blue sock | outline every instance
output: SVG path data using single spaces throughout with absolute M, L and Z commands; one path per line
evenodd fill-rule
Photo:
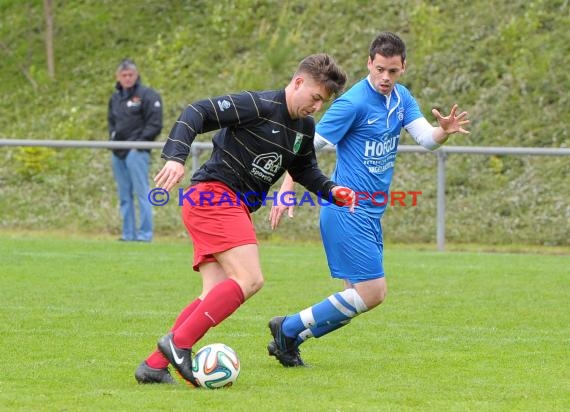
M 289 337 L 295 337 L 307 328 L 312 329 L 324 327 L 323 331 L 327 330 L 326 328 L 334 327 L 338 328 L 340 323 L 348 321 L 358 313 L 356 308 L 345 300 L 340 292 L 330 296 L 324 300 L 294 315 L 288 315 L 282 325 L 282 329 L 284 334 Z
M 298 346 L 306 341 L 311 338 L 319 338 L 340 328 L 349 324 L 351 321 L 344 321 L 346 322 L 341 322 L 337 324 L 328 324 L 323 326 L 317 327 L 310 329 L 306 329 L 299 334 L 296 339 L 296 345 Z
M 329 324 L 314 328 L 311 329 L 312 334 L 314 338 L 319 338 L 323 336 L 340 328 L 349 324 L 350 320 L 346 321 L 345 321 L 334 324 Z

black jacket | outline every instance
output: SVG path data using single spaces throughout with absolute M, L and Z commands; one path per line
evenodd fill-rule
M 110 140 L 121 141 L 153 141 L 160 133 L 162 129 L 162 104 L 160 95 L 152 89 L 141 85 L 139 78 L 133 87 L 125 90 L 117 81 L 116 87 L 117 89 L 110 98 L 108 108 L 108 124 Z M 125 150 L 112 150 L 116 155 L 122 158 L 127 156 L 129 149 Z

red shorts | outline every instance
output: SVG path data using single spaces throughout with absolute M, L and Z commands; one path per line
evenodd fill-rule
M 245 244 L 258 244 L 252 220 L 246 204 L 238 199 L 234 191 L 221 182 L 213 181 L 211 182 L 201 182 L 185 189 L 181 211 L 182 219 L 193 242 L 194 254 L 193 269 L 199 272 L 199 266 L 203 263 L 217 261 L 213 255 Z

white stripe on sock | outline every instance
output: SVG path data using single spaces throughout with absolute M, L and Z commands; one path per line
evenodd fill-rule
M 307 308 L 299 312 L 300 318 L 303 324 L 306 328 L 310 328 L 315 326 L 316 322 L 314 318 L 313 313 L 311 308 Z
M 339 311 L 344 315 L 349 318 L 355 317 L 356 313 L 356 312 L 352 310 L 351 310 L 344 305 L 337 299 L 335 295 L 331 295 L 328 299 L 331 304 Z
M 315 337 L 310 329 L 307 329 L 303 331 L 298 335 L 301 340 L 304 341 L 305 341 L 310 338 Z

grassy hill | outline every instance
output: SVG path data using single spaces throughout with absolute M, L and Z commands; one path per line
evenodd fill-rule
M 298 61 L 307 54 L 323 51 L 333 54 L 348 73 L 351 84 L 366 75 L 367 46 L 378 31 L 391 30 L 403 36 L 409 47 L 408 69 L 401 81 L 413 91 L 430 122 L 432 106 L 446 111 L 456 102 L 471 114 L 470 136 L 454 136 L 449 144 L 462 145 L 568 147 L 570 142 L 570 75 L 567 69 L 570 55 L 569 6 L 567 1 L 464 2 L 460 1 L 359 1 L 197 1 L 56 1 L 55 16 L 56 79 L 48 79 L 43 38 L 45 27 L 42 2 L 27 0 L 0 0 L 0 83 L 3 101 L 0 105 L 0 138 L 77 139 L 106 140 L 106 106 L 114 85 L 114 69 L 121 57 L 132 57 L 138 63 L 144 83 L 160 91 L 165 103 L 165 127 L 161 139 L 165 138 L 172 123 L 185 105 L 195 99 L 232 91 L 283 87 Z M 517 243 L 568 245 L 570 236 L 570 162 L 568 158 L 539 158 L 453 155 L 448 159 L 447 235 L 452 242 Z M 114 185 L 107 151 L 1 148 L 0 153 L 0 227 L 117 232 L 119 226 Z M 394 190 L 423 190 L 418 208 L 390 208 L 384 221 L 388 241 L 433 241 L 435 230 L 435 157 L 405 154 L 399 156 Z M 318 237 L 314 208 L 303 208 L 295 221 L 282 228 L 280 236 Z M 183 233 L 175 207 L 166 207 L 156 213 L 157 231 Z M 256 218 L 259 233 L 269 235 L 263 209 Z M 330 171 L 334 158 L 328 154 L 322 157 L 323 169 Z M 153 153 L 153 170 L 160 167 L 159 153 Z M 401 142 L 411 145 L 409 135 Z

